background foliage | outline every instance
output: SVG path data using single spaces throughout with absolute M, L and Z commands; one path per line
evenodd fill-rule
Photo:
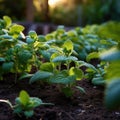
M 57 24 L 72 25 L 81 25 L 83 26 L 87 24 L 100 23 L 105 22 L 111 20 L 119 21 L 120 19 L 120 8 L 119 10 L 120 5 L 120 1 L 118 0 L 78 0 L 69 0 L 69 2 L 67 1 L 62 4 L 62 3 L 57 4 L 53 7 L 49 7 L 49 22 L 52 22 Z M 13 20 L 25 20 L 26 18 L 26 0 L 20 0 L 19 2 L 15 0 L 0 0 L 0 16 L 2 19 L 2 16 L 6 15 L 10 16 Z M 39 0 L 41 1 L 35 0 L 34 1 L 34 21 L 43 22 L 45 21 L 45 0 Z

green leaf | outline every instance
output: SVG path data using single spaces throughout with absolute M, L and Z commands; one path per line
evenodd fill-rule
M 76 86 L 77 89 L 82 93 L 86 94 L 86 91 L 84 90 L 85 89 L 79 86 Z
M 21 104 L 21 102 L 19 97 L 18 96 L 15 100 L 16 105 L 17 104 Z M 15 107 L 16 107 L 16 106 L 15 105 Z
M 10 17 L 6 16 L 3 17 L 3 18 L 6 23 L 6 27 L 9 27 L 12 23 L 12 21 Z
M 44 35 L 38 35 L 38 41 L 41 42 L 45 42 L 46 40 Z
M 43 71 L 37 71 L 31 78 L 29 82 L 30 83 L 31 83 L 35 82 L 39 80 L 43 80 L 43 81 L 48 78 L 50 78 L 53 74 L 54 73 Z
M 30 111 L 25 111 L 24 114 L 27 118 L 32 117 L 34 115 L 34 111 L 32 110 L 28 110 Z
M 77 61 L 78 59 L 79 58 L 72 56 L 70 56 L 65 59 L 68 61 Z
M 111 61 L 120 60 L 120 51 L 115 48 L 113 48 L 111 49 L 101 53 L 100 56 L 102 60 Z
M 17 33 L 17 34 L 23 31 L 24 29 L 25 28 L 21 25 L 14 24 L 14 25 L 10 27 L 10 33 L 14 34 Z
M 34 31 L 33 30 L 29 31 L 28 35 L 29 34 L 31 38 L 36 39 L 37 37 L 37 33 Z
M 55 57 L 52 61 L 53 62 L 66 62 L 67 61 L 67 57 L 65 56 L 59 56 Z
M 93 52 L 89 54 L 88 54 L 86 59 L 88 63 L 91 59 L 94 59 L 99 58 L 99 54 L 97 52 Z
M 0 37 L 1 39 L 10 39 L 12 41 L 13 39 L 12 39 L 12 36 L 6 34 L 5 35 L 1 35 Z M 11 39 L 12 39 L 12 40 Z
M 4 72 L 11 72 L 9 71 L 13 68 L 14 64 L 13 62 L 6 62 L 2 64 L 2 68 Z
M 56 42 L 57 41 L 53 39 L 48 41 L 47 40 L 46 44 L 50 45 Z
M 81 80 L 83 78 L 83 74 L 84 74 L 82 70 L 74 67 L 71 67 L 69 71 L 69 75 L 73 75 L 76 76 L 76 80 Z
M 53 35 L 51 34 L 47 34 L 45 37 L 46 40 L 50 40 L 53 39 Z
M 33 43 L 34 43 L 34 39 L 33 39 L 29 37 L 28 38 L 27 36 L 26 41 L 28 44 Z
M 71 37 L 73 37 L 77 36 L 77 32 L 75 30 L 71 30 L 67 32 L 67 35 Z
M 49 61 L 50 60 L 51 54 L 45 50 L 44 51 L 42 50 L 39 52 L 42 54 L 43 58 Z
M 64 42 L 63 47 L 65 50 L 72 52 L 73 50 L 73 45 L 72 41 L 68 40 Z
M 4 29 L 5 29 L 6 25 L 4 20 L 0 19 L 0 35 L 5 33 L 1 30 Z
M 30 110 L 42 105 L 53 105 L 55 104 L 49 103 L 43 103 L 42 100 L 36 97 L 30 97 L 29 103 L 28 104 L 26 110 Z
M 51 61 L 57 57 L 58 57 L 62 56 L 59 54 L 61 53 L 55 52 L 51 55 L 50 59 Z
M 12 112 L 19 114 L 23 112 L 22 107 L 20 106 L 18 106 L 18 104 L 14 106 L 14 111 Z
M 74 75 L 68 76 L 69 75 L 65 72 L 67 71 L 63 71 L 51 77 L 49 80 L 51 83 L 62 84 L 71 84 L 75 82 L 76 78 Z
M 83 61 L 78 61 L 79 65 L 79 67 L 85 66 L 89 68 L 90 68 L 96 72 L 98 72 L 98 70 L 91 64 L 87 63 Z
M 73 61 L 77 61 L 79 59 L 76 57 L 72 56 L 66 57 L 68 56 L 59 55 L 61 56 L 57 56 L 52 59 L 52 62 L 60 62 Z
M 27 108 L 33 109 L 33 108 L 43 105 L 55 105 L 51 103 L 43 103 L 42 100 L 36 97 L 30 97 L 30 99 L 29 104 Z
M 0 58 L 0 63 L 5 62 L 5 58 L 1 57 Z
M 78 50 L 78 53 L 80 60 L 85 60 L 87 55 L 89 54 L 87 53 L 86 49 L 81 48 L 83 49 Z M 79 53 L 79 51 L 80 51 L 80 52 Z
M 101 77 L 96 77 L 92 79 L 92 84 L 97 85 L 105 85 L 105 79 L 104 81 L 103 77 L 99 76 Z
M 53 72 L 53 68 L 54 70 L 52 63 L 48 62 L 41 64 L 40 68 L 42 71 Z
M 109 85 L 108 83 L 105 93 L 105 99 L 104 97 L 106 107 L 110 109 L 112 109 L 119 108 L 120 106 L 120 78 L 116 78 L 118 79 L 113 79 L 112 82 L 111 81 Z
M 13 39 L 7 39 L 0 41 L 0 46 L 3 47 L 3 46 L 8 47 L 6 46 L 10 47 L 13 43 Z
M 18 52 L 18 58 L 21 63 L 27 63 L 28 60 L 32 58 L 32 54 L 29 52 L 31 51 L 25 50 L 24 49 Z
M 32 108 L 34 108 L 39 106 L 43 104 L 42 100 L 36 97 L 30 97 L 30 99 L 29 103 Z
M 25 107 L 28 103 L 30 98 L 28 93 L 26 91 L 22 90 L 20 93 L 19 97 L 20 99 L 20 101 Z
M 33 74 L 29 74 L 27 73 L 22 75 L 21 75 L 19 79 L 20 80 L 28 78 L 30 78 L 34 75 Z

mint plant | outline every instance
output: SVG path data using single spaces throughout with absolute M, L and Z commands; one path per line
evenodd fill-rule
M 4 16 L 2 21 L 2 18 L 1 20 L 0 39 L 0 52 L 1 50 L 0 56 L 1 60 L 0 69 L 1 74 L 0 75 L 0 79 L 4 79 L 2 77 L 2 75 L 10 72 L 15 73 L 15 82 L 17 79 L 18 74 L 23 74 L 31 72 L 32 67 L 38 62 L 39 64 L 39 61 L 36 61 L 37 55 L 33 53 L 35 48 L 27 44 L 29 43 L 24 42 L 26 38 L 22 32 L 24 29 L 24 27 L 20 25 L 14 24 L 12 24 L 12 20 L 7 16 Z M 29 33 L 31 37 L 33 37 L 35 40 L 35 31 L 33 35 L 32 31 L 31 33 Z M 38 64 L 35 66 L 39 66 Z
M 73 50 L 73 43 L 70 41 L 65 41 L 62 47 L 61 48 L 52 46 L 52 51 L 56 51 L 55 53 L 51 53 L 50 60 L 51 61 L 41 64 L 40 69 L 40 70 L 35 73 L 30 79 L 30 83 L 32 83 L 36 81 L 41 81 L 50 83 L 54 84 L 58 84 L 58 89 L 64 93 L 67 97 L 71 97 L 73 93 L 72 88 L 75 84 L 77 79 L 78 80 L 81 80 L 83 78 L 83 74 L 82 70 L 81 70 L 75 66 L 71 66 L 72 61 L 73 62 L 75 63 L 78 59 L 75 57 L 71 55 Z M 63 70 L 63 66 L 65 67 Z
M 100 85 L 105 86 L 105 81 L 104 77 L 106 72 L 105 71 L 106 65 L 107 67 L 107 62 L 105 62 L 101 61 L 99 57 L 101 56 L 99 56 L 100 52 L 93 52 L 91 53 L 87 56 L 86 61 L 89 62 L 92 60 L 94 60 L 94 63 L 96 61 L 95 65 L 96 63 L 96 65 L 92 67 L 86 66 L 87 67 L 85 71 L 87 73 L 85 75 L 87 79 L 91 81 L 92 84 L 96 85 Z M 93 64 L 89 65 L 92 66 L 92 65 Z
M 14 68 L 15 65 L 14 60 L 14 50 L 16 45 L 20 45 L 24 43 L 23 41 L 22 43 L 22 39 L 24 39 L 24 36 L 22 32 L 24 29 L 24 27 L 20 25 L 14 24 L 12 24 L 12 20 L 7 16 L 4 16 L 3 19 L 0 19 L 0 48 L 1 54 L 0 52 L 0 57 L 2 60 L 0 66 L 0 73 L 1 71 L 0 79 L 2 79 L 2 75 L 5 73 L 11 72 Z
M 11 105 L 13 104 L 8 100 L 6 100 L 0 99 L 0 103 L 1 102 L 7 103 L 13 110 L 13 113 L 18 114 L 16 115 L 22 116 L 22 115 L 26 116 L 26 118 L 32 117 L 34 114 L 34 108 L 38 107 L 42 105 L 54 105 L 51 103 L 43 103 L 42 100 L 36 97 L 30 97 L 28 93 L 26 91 L 22 90 L 19 95 L 20 96 L 16 98 L 15 101 L 15 105 Z

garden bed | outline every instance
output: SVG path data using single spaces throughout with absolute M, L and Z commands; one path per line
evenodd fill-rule
M 66 98 L 63 94 L 58 91 L 54 85 L 49 85 L 41 86 L 37 83 L 31 84 L 33 85 L 28 84 L 28 80 L 24 80 L 19 82 L 19 80 L 17 84 L 14 84 L 14 76 L 11 74 L 9 74 L 5 76 L 3 81 L 0 81 L 0 99 L 8 99 L 14 104 L 15 101 L 14 101 L 17 96 L 18 96 L 20 91 L 22 90 L 26 90 L 30 95 L 31 96 L 36 96 L 42 99 L 44 103 L 45 102 L 50 102 L 56 104 L 52 106 L 42 106 L 35 108 L 35 113 L 33 117 L 28 119 L 29 120 L 119 120 L 120 118 L 120 112 L 116 110 L 117 111 L 110 111 L 105 108 L 104 105 L 103 97 L 104 93 L 103 94 L 104 89 L 103 87 L 93 86 L 89 81 L 84 79 L 77 84 L 79 85 L 85 89 L 86 93 L 87 94 L 82 94 L 76 90 L 74 91 L 76 91 L 72 98 Z M 21 120 L 26 118 L 24 117 L 22 117 L 16 116 L 8 105 L 3 103 L 0 103 L 0 120 Z
M 120 64 L 119 36 L 115 33 L 119 33 L 119 31 L 115 31 L 117 26 L 120 24 L 111 22 L 105 25 L 97 26 L 88 26 L 84 28 L 78 27 L 72 30 L 66 31 L 66 27 L 65 29 L 64 26 L 59 26 L 55 31 L 44 36 L 42 32 L 39 36 L 33 28 L 34 27 L 30 27 L 27 37 L 21 32 L 24 31 L 24 27 L 16 24 L 12 24 L 11 20 L 8 16 L 4 16 L 0 21 L 0 28 L 1 26 L 0 35 L 0 102 L 0 120 L 19 120 L 23 119 L 32 120 L 120 120 L 120 93 Z M 115 28 L 114 32 L 107 31 L 109 27 L 111 28 Z M 47 32 L 44 33 L 50 32 L 47 26 Z M 106 31 L 106 34 L 103 34 L 104 30 Z M 107 35 L 109 37 L 103 37 Z M 103 31 L 102 33 L 99 31 Z

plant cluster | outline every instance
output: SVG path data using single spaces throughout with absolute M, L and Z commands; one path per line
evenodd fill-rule
M 72 30 L 65 31 L 64 26 L 58 26 L 57 30 L 44 36 L 43 35 L 39 35 L 34 31 L 30 30 L 26 37 L 23 33 L 24 27 L 20 25 L 13 24 L 11 20 L 8 16 L 4 16 L 3 19 L 0 19 L 0 75 L 0 79 L 3 80 L 3 75 L 9 73 L 15 73 L 15 82 L 22 79 L 29 78 L 29 83 L 31 84 L 35 82 L 39 82 L 40 84 L 47 83 L 51 84 L 55 84 L 58 89 L 63 92 L 66 97 L 71 97 L 74 93 L 73 88 L 76 88 L 83 93 L 86 93 L 83 87 L 77 86 L 77 82 L 85 78 L 89 79 L 95 85 L 104 85 L 108 84 L 108 91 L 106 89 L 106 98 L 107 103 L 109 103 L 108 99 L 110 94 L 108 92 L 111 88 L 111 83 L 109 89 L 109 84 L 105 81 L 106 77 L 111 79 L 115 74 L 115 78 L 119 79 L 119 67 L 115 72 L 116 74 L 110 72 L 110 70 L 116 66 L 119 66 L 119 52 L 116 47 L 115 52 L 109 55 L 107 54 L 103 55 L 103 51 L 111 49 L 114 46 L 119 48 L 118 42 L 113 39 L 110 39 L 109 36 L 105 38 L 100 36 L 95 30 L 100 27 L 96 26 L 89 27 L 83 28 L 78 27 Z M 29 116 L 33 116 L 33 111 L 25 111 L 29 107 L 28 103 L 32 100 L 26 92 L 22 92 L 17 100 L 17 104 L 23 104 L 25 108 L 18 107 L 16 111 L 20 112 L 24 111 L 24 115 Z M 97 59 L 96 65 L 93 65 L 91 61 Z M 109 63 L 109 59 L 113 59 L 116 61 Z M 115 101 L 117 100 L 118 90 L 117 92 Z M 113 83 L 113 86 L 119 82 L 120 81 Z M 26 96 L 22 100 L 21 96 Z M 102 59 L 100 60 L 101 55 L 102 53 Z M 35 71 L 32 71 L 34 67 Z M 24 99 L 26 101 L 21 101 Z M 82 68 L 85 67 L 85 70 Z M 20 76 L 18 79 L 18 75 Z M 35 106 L 36 108 L 36 103 Z

